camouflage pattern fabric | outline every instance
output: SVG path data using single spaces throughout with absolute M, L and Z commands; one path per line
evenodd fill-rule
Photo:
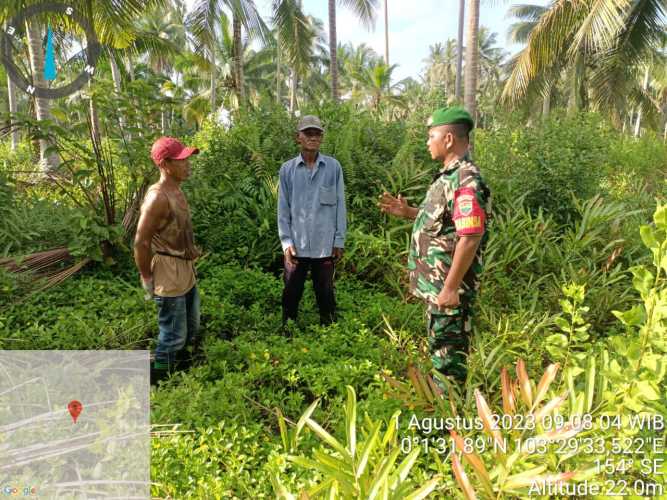
M 471 308 L 479 287 L 478 277 L 482 270 L 482 253 L 487 239 L 486 226 L 491 205 L 490 192 L 482 178 L 479 169 L 466 156 L 444 167 L 435 177 L 420 208 L 413 227 L 408 263 L 411 293 L 427 302 L 429 344 L 434 367 L 448 373 L 450 368 L 461 363 L 459 351 L 467 352 L 469 339 Z M 461 307 L 452 309 L 439 309 L 435 304 L 450 269 L 456 245 L 461 235 L 483 233 L 483 237 L 472 264 L 464 276 L 460 288 Z
M 461 303 L 459 308 L 436 311 L 434 307 L 427 310 L 428 347 L 433 367 L 445 375 L 450 375 L 461 382 L 465 382 L 467 374 L 466 361 L 472 329 L 472 307 L 475 297 L 475 293 L 470 290 L 461 295 Z

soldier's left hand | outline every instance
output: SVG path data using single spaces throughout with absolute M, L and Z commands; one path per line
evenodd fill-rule
M 459 306 L 460 302 L 459 293 L 457 289 L 443 288 L 440 292 L 437 297 L 436 303 L 439 308 L 454 308 Z

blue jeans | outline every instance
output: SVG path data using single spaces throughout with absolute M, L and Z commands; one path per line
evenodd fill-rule
M 196 284 L 192 289 L 183 296 L 173 297 L 167 297 L 155 296 L 154 299 L 158 307 L 158 317 L 159 331 L 158 342 L 155 353 L 155 362 L 167 363 L 170 368 L 174 366 L 177 352 L 184 348 L 186 344 L 191 343 L 197 338 L 200 322 L 200 299 Z

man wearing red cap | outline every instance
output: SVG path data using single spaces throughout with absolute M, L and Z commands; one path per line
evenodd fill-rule
M 147 298 L 153 298 L 158 306 L 159 337 L 151 372 L 153 382 L 173 371 L 177 360 L 186 360 L 184 347 L 197 341 L 200 317 L 200 305 L 195 276 L 194 261 L 200 255 L 195 245 L 189 206 L 180 186 L 190 175 L 189 156 L 199 153 L 198 149 L 185 146 L 175 138 L 161 136 L 152 146 L 151 157 L 160 171 L 160 180 L 149 188 L 143 202 L 134 245 L 134 257 Z

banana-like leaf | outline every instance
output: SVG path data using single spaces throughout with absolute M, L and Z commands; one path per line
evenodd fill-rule
M 435 477 L 429 481 L 409 495 L 403 497 L 403 500 L 422 500 L 428 497 L 437 487 L 441 477 Z
M 596 361 L 595 356 L 589 356 L 587 366 L 586 372 L 585 387 L 585 403 L 584 408 L 586 412 L 590 412 L 593 406 L 593 402 L 595 386 L 596 374 Z
M 398 418 L 400 414 L 400 410 L 397 410 L 392 416 L 389 422 L 388 427 L 383 437 L 382 442 L 382 446 L 386 446 L 393 441 L 396 435 Z
M 467 500 L 476 500 L 476 495 L 474 490 L 456 453 L 451 454 L 452 469 L 454 473 L 456 481 L 463 492 Z
M 536 408 L 545 396 L 547 392 L 549 387 L 555 378 L 559 368 L 559 363 L 555 363 L 548 366 L 543 375 L 537 387 L 535 397 L 532 405 L 532 409 Z
M 388 481 L 389 473 L 400 453 L 400 448 L 396 448 L 389 456 L 385 458 L 381 464 L 380 470 L 374 479 L 368 495 L 368 499 L 372 500 L 376 498 L 383 484 Z
M 284 416 L 279 408 L 275 408 L 276 413 L 278 416 L 278 421 L 280 432 L 281 438 L 285 452 L 287 453 L 291 452 L 290 445 L 289 434 L 286 425 Z
M 313 402 L 299 419 L 297 422 L 295 432 L 293 437 L 292 448 L 296 447 L 298 440 L 299 435 L 306 424 L 306 422 L 310 417 L 319 403 L 319 398 Z
M 306 421 L 306 425 L 312 429 L 315 434 L 337 451 L 347 460 L 353 460 L 349 453 L 344 446 L 323 428 L 319 424 L 313 420 L 307 417 Z
M 511 476 L 506 479 L 503 483 L 501 489 L 505 491 L 523 487 L 530 485 L 533 480 L 546 469 L 546 466 L 540 466 L 533 468 Z
M 403 461 L 399 465 L 396 470 L 392 475 L 389 482 L 391 490 L 394 490 L 397 486 L 399 484 L 405 480 L 409 474 L 410 471 L 416 462 L 420 452 L 419 446 L 409 453 Z
M 363 448 L 358 466 L 356 470 L 356 479 L 360 478 L 363 474 L 365 470 L 368 463 L 369 458 L 371 454 L 375 448 L 378 440 L 381 426 L 381 422 L 378 421 L 375 426 L 371 433 L 370 437 L 365 443 Z
M 351 386 L 347 386 L 348 399 L 346 406 L 346 419 L 347 443 L 349 452 L 353 460 L 355 459 L 356 449 L 356 395 L 354 390 Z
M 465 452 L 465 445 L 463 439 L 453 429 L 450 433 L 454 441 L 455 446 L 462 454 L 464 458 L 473 468 L 477 476 L 480 480 L 486 492 L 492 497 L 494 496 L 489 474 L 480 457 L 475 452 Z

